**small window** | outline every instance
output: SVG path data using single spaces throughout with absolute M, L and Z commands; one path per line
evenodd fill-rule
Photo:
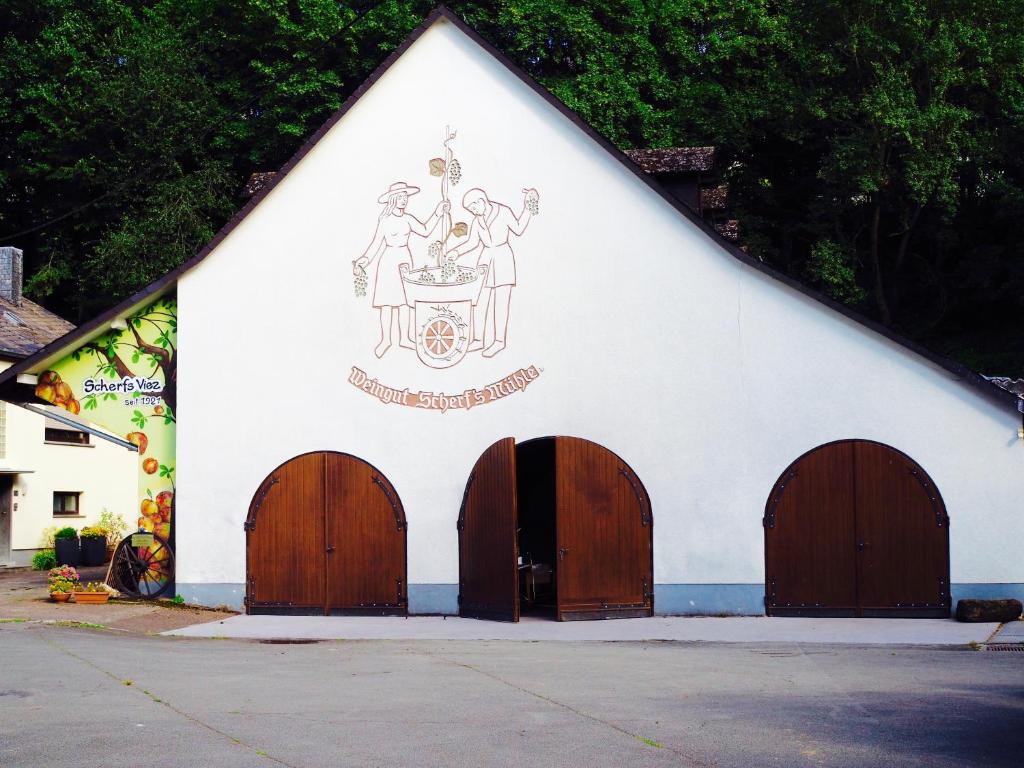
M 75 516 L 80 514 L 79 507 L 79 499 L 80 493 L 76 492 L 54 492 L 53 497 L 53 516 Z
M 77 445 L 90 445 L 90 440 L 89 433 L 83 431 L 67 428 L 54 428 L 46 427 L 44 437 L 45 442 L 61 443 Z

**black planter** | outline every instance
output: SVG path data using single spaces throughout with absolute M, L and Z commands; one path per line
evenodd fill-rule
M 80 564 L 83 566 L 94 566 L 103 565 L 106 560 L 106 542 L 105 538 L 99 537 L 84 537 L 80 539 Z
M 55 554 L 58 565 L 68 565 L 77 567 L 80 563 L 80 554 L 79 539 L 77 538 L 63 538 L 55 539 Z

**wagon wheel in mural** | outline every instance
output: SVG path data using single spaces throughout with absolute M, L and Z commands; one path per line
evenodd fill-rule
M 431 321 L 424 330 L 424 346 L 428 354 L 436 358 L 443 358 L 450 353 L 458 337 L 457 331 L 445 317 L 438 317 Z
M 119 543 L 112 558 L 107 580 L 109 584 L 123 594 L 134 598 L 154 599 L 163 595 L 170 589 L 174 579 L 174 554 L 168 542 L 163 537 L 153 534 L 153 545 L 146 547 L 132 546 L 132 535 L 128 536 Z

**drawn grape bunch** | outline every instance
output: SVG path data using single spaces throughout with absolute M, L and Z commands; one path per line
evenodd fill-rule
M 525 202 L 527 208 L 532 215 L 538 215 L 539 211 L 539 198 L 535 191 L 531 191 L 527 194 Z
M 441 241 L 436 240 L 431 243 L 428 249 L 428 253 L 429 257 L 436 260 L 441 256 L 442 249 L 442 245 Z
M 452 159 L 448 167 L 448 173 L 450 182 L 453 186 L 457 186 L 461 178 L 461 165 L 457 159 Z
M 355 296 L 358 298 L 365 297 L 368 284 L 368 279 L 364 268 L 357 264 L 356 266 L 357 272 L 354 276 L 354 286 Z

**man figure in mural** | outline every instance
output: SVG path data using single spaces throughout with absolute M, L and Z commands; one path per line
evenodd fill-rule
M 372 298 L 372 306 L 380 311 L 381 339 L 375 350 L 376 357 L 381 358 L 391 345 L 394 316 L 398 316 L 400 346 L 414 349 L 414 342 L 410 336 L 410 311 L 406 301 L 400 268 L 403 264 L 411 268 L 412 258 L 408 243 L 411 233 L 426 238 L 431 234 L 451 207 L 448 201 L 441 201 L 425 224 L 406 211 L 409 196 L 419 192 L 419 188 L 395 181 L 377 200 L 383 207 L 372 240 L 364 252 L 353 264 L 353 272 L 357 277 L 379 256 Z
M 512 235 L 522 235 L 536 211 L 539 194 L 535 188 L 524 189 L 523 209 L 518 216 L 506 205 L 490 200 L 484 190 L 475 188 L 466 192 L 463 198 L 463 207 L 474 215 L 467 240 L 448 252 L 449 258 L 458 258 L 480 248 L 477 265 L 489 265 L 485 286 L 487 293 L 486 300 L 482 296 L 473 311 L 473 339 L 467 351 L 482 350 L 483 357 L 492 357 L 505 348 L 512 286 L 516 284 L 515 258 L 509 240 Z M 485 339 L 491 335 L 485 333 L 485 328 L 493 328 L 493 341 L 484 349 Z

